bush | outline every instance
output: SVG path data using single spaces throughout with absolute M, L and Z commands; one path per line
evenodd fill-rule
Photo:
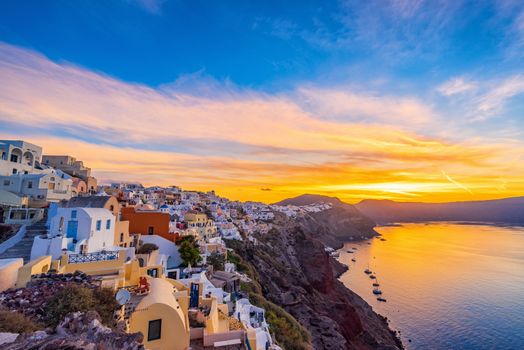
M 160 248 L 156 245 L 152 243 L 145 243 L 138 248 L 136 252 L 138 254 L 149 254 L 154 251 L 159 249 Z
M 68 313 L 75 312 L 86 312 L 90 310 L 97 311 L 101 318 L 103 323 L 107 326 L 113 327 L 113 313 L 116 307 L 116 301 L 112 290 L 106 289 L 90 289 L 86 287 L 74 284 L 71 284 L 66 286 L 51 299 L 47 304 L 45 308 L 45 321 L 48 326 L 56 327 Z
M 207 260 L 208 264 L 213 266 L 213 270 L 216 271 L 223 271 L 224 269 L 225 259 L 224 255 L 219 253 L 220 252 L 213 252 L 208 258 Z
M 43 327 L 26 316 L 19 312 L 14 312 L 7 310 L 0 310 L 0 332 L 17 333 L 30 333 L 42 329 Z
M 0 224 L 0 243 L 2 243 L 15 235 L 19 229 L 19 225 L 12 225 Z

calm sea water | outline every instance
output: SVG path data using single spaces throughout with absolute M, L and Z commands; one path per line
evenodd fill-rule
M 340 277 L 343 283 L 362 297 L 379 313 L 390 318 L 392 329 L 400 330 L 402 339 L 408 349 L 524 349 L 524 228 L 519 228 L 446 223 L 406 224 L 396 227 L 381 227 L 377 229 L 387 241 L 376 239 L 365 242 L 346 244 L 338 259 L 350 267 L 349 271 Z M 372 292 L 372 280 L 363 272 L 368 266 L 376 275 L 386 303 L 378 302 Z M 354 254 L 346 253 L 353 247 L 358 248 Z

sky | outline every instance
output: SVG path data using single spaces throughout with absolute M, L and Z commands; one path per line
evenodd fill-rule
M 43 1 L 10 0 L 0 3 L 0 139 L 21 139 L 44 147 L 44 154 L 69 154 L 84 162 L 102 182 L 139 181 L 147 185 L 178 185 L 188 189 L 211 190 L 232 199 L 272 202 L 304 193 L 331 195 L 351 203 L 366 199 L 435 202 L 490 199 L 524 195 L 524 1 L 398 0 L 363 1 L 224 1 L 174 0 Z

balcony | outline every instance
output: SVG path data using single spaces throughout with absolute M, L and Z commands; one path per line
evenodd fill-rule
M 72 254 L 68 255 L 68 263 L 70 264 L 87 263 L 92 262 L 111 261 L 119 259 L 119 251 L 111 251 L 107 252 L 101 252 L 81 254 Z

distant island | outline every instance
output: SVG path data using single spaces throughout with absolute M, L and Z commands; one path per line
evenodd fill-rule
M 468 201 L 441 203 L 403 202 L 397 202 L 389 200 L 364 200 L 354 205 L 346 203 L 335 197 L 312 194 L 305 194 L 280 201 L 275 205 L 285 205 L 304 206 L 319 203 L 326 203 L 338 207 L 343 207 L 354 215 L 361 214 L 378 224 L 385 224 L 407 222 L 454 221 L 504 224 L 515 225 L 524 225 L 524 197 L 517 197 L 493 200 L 477 201 Z
M 452 221 L 478 222 L 487 223 L 518 225 L 524 225 L 524 197 L 514 197 L 505 199 L 478 201 L 471 201 L 440 203 L 398 202 L 387 200 L 365 200 L 355 205 L 359 211 L 379 224 L 402 222 Z

